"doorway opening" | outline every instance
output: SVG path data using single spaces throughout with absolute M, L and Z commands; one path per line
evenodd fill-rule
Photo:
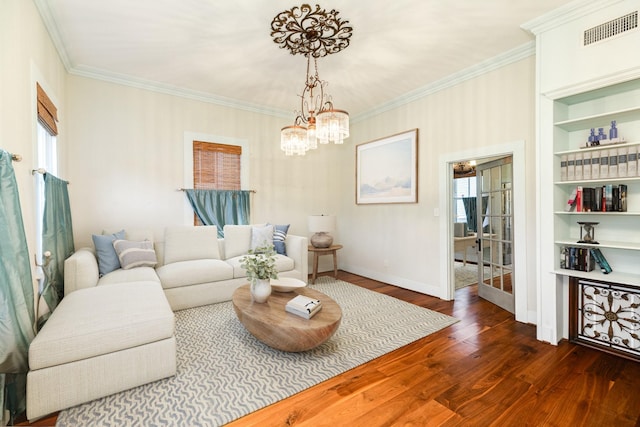
M 513 190 L 512 155 L 499 158 L 490 158 L 453 164 L 454 278 L 456 291 L 467 286 L 476 285 L 480 297 L 514 314 L 515 306 L 513 267 Z
M 527 287 L 525 191 L 525 174 L 524 141 L 517 141 L 507 144 L 489 147 L 481 147 L 476 150 L 458 153 L 449 153 L 441 156 L 441 176 L 447 177 L 442 183 L 442 191 L 443 197 L 440 204 L 441 242 L 442 254 L 447 258 L 443 261 L 440 276 L 442 278 L 444 299 L 451 300 L 455 299 L 455 266 L 456 252 L 460 261 L 464 264 L 461 251 L 456 250 L 454 236 L 460 233 L 460 226 L 455 225 L 459 216 L 459 209 L 454 209 L 455 190 L 453 169 L 456 164 L 476 160 L 476 168 L 495 160 L 511 157 L 512 161 L 509 167 L 512 173 L 511 187 L 509 191 L 512 204 L 512 210 L 508 221 L 509 231 L 503 230 L 502 234 L 491 236 L 499 233 L 487 233 L 482 225 L 486 221 L 493 222 L 493 228 L 498 229 L 500 224 L 505 217 L 480 205 L 476 211 L 480 228 L 475 230 L 487 235 L 477 236 L 472 237 L 474 249 L 467 252 L 467 266 L 472 265 L 472 269 L 485 268 L 484 257 L 488 256 L 495 261 L 493 268 L 500 273 L 508 273 L 512 282 L 511 294 L 514 300 L 512 311 L 518 321 L 528 322 L 527 297 L 528 291 Z M 474 276 L 474 282 L 478 282 L 478 276 L 491 280 L 495 274 L 489 264 L 487 274 L 478 270 Z M 476 196 L 482 192 L 477 190 L 480 185 L 476 176 Z M 486 250 L 479 254 L 475 251 L 480 245 Z M 507 265 L 498 265 L 496 261 L 501 258 Z M 493 207 L 502 206 L 494 199 Z M 503 238 L 508 235 L 511 242 L 505 242 Z M 507 252 L 511 253 L 506 259 L 502 256 Z M 498 197 L 499 192 L 495 191 L 494 197 Z M 466 237 L 471 237 L 468 228 Z M 501 287 L 506 285 L 500 281 Z

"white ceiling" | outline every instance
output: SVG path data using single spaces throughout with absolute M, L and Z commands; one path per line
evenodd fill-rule
M 222 104 L 293 116 L 293 111 L 299 108 L 299 96 L 304 86 L 305 58 L 279 48 L 270 35 L 270 22 L 280 12 L 302 4 L 287 0 L 34 0 L 69 72 L 195 96 Z M 453 74 L 533 41 L 534 37 L 519 26 L 571 1 L 562 0 L 331 0 L 319 4 L 326 9 L 336 9 L 341 19 L 349 21 L 353 28 L 350 46 L 341 52 L 319 59 L 319 76 L 326 81 L 336 107 L 347 110 L 353 116 L 381 107 Z

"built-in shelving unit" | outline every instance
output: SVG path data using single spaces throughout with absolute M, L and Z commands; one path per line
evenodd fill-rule
M 554 129 L 553 134 L 554 166 L 554 251 L 558 254 L 553 273 L 585 279 L 602 280 L 640 287 L 640 180 L 638 164 L 633 175 L 599 177 L 595 179 L 576 179 L 568 180 L 563 176 L 560 163 L 570 155 L 582 156 L 585 152 L 593 156 L 606 150 L 623 148 L 627 152 L 637 153 L 640 146 L 640 79 L 560 99 L 554 100 Z M 596 187 L 610 185 L 627 185 L 627 212 L 608 212 L 592 211 L 586 212 L 566 211 L 567 201 L 575 187 Z M 589 272 L 560 268 L 561 250 L 566 246 L 577 247 L 599 247 L 614 271 L 606 275 L 598 268 Z M 625 143 L 595 146 L 586 146 L 591 129 L 603 128 L 606 135 L 615 119 L 619 137 L 624 139 Z M 580 238 L 580 227 L 578 222 L 596 222 L 594 237 L 598 244 L 577 243 Z
M 537 174 L 538 192 L 536 196 L 538 236 L 537 247 L 538 272 L 537 283 L 537 339 L 555 343 L 571 337 L 569 322 L 580 320 L 573 326 L 584 324 L 575 305 L 570 303 L 569 289 L 580 289 L 585 299 L 593 289 L 609 289 L 588 284 L 579 285 L 580 281 L 594 282 L 602 281 L 613 287 L 621 286 L 634 292 L 640 288 L 640 176 L 573 176 L 562 174 L 560 163 L 565 155 L 593 159 L 598 152 L 602 162 L 605 150 L 624 148 L 637 154 L 640 149 L 640 56 L 632 54 L 640 43 L 640 28 L 634 22 L 619 33 L 606 35 L 602 40 L 587 44 L 583 43 L 589 30 L 595 28 L 602 29 L 637 16 L 638 0 L 586 0 L 523 25 L 536 35 L 537 105 Z M 566 212 L 567 201 L 577 186 L 595 188 L 627 185 L 626 212 L 581 212 Z M 598 247 L 611 266 L 612 272 L 604 275 L 599 268 L 589 272 L 559 268 L 573 265 L 582 268 L 586 261 L 584 247 Z M 597 134 L 600 127 L 607 134 L 614 119 L 617 125 L 619 138 L 624 140 L 622 144 L 593 146 L 588 141 L 591 127 Z M 581 229 L 577 222 L 597 222 L 594 237 L 600 244 L 579 244 Z
M 577 179 L 585 176 L 584 170 L 592 165 L 582 165 L 583 173 L 571 175 L 562 169 L 570 158 L 610 158 L 620 153 L 634 153 L 634 159 L 640 148 L 640 79 L 554 101 L 553 148 L 554 169 L 553 186 L 553 228 L 554 250 L 557 255 L 552 273 L 567 277 L 569 284 L 569 340 L 636 360 L 640 359 L 640 345 L 634 335 L 625 329 L 625 319 L 614 314 L 616 307 L 623 307 L 629 315 L 638 314 L 636 302 L 640 301 L 640 170 L 638 162 L 630 169 L 626 164 L 626 170 L 593 179 Z M 607 185 L 617 186 L 627 185 L 626 211 L 566 211 L 567 202 L 576 187 L 599 187 Z M 613 270 L 606 275 L 597 264 L 592 272 L 562 268 L 562 260 L 567 261 L 575 253 L 586 253 L 581 249 L 598 247 Z M 616 122 L 619 137 L 624 138 L 625 143 L 594 146 L 587 142 L 591 129 L 609 131 L 612 121 Z M 579 222 L 596 222 L 593 238 L 597 243 L 579 243 L 581 232 Z M 622 322 L 620 328 L 607 324 Z M 562 255 L 570 247 L 571 255 Z M 591 178 L 593 174 L 589 173 L 585 177 Z M 581 261 L 576 264 L 589 264 Z

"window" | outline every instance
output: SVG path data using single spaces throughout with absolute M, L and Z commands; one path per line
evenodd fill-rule
M 471 177 L 454 179 L 454 201 L 453 210 L 455 222 L 461 222 L 466 223 L 467 221 L 466 213 L 462 199 L 465 197 L 476 197 L 476 176 Z
M 58 128 L 56 123 L 57 121 L 57 110 L 55 106 L 38 83 L 37 88 L 37 163 L 39 171 L 45 171 L 54 175 L 58 176 L 57 143 Z M 36 174 L 35 178 L 36 210 L 36 255 L 39 261 L 43 260 L 42 248 L 43 242 L 42 242 L 44 207 L 44 181 L 41 175 Z M 39 280 L 41 286 L 43 280 Z
M 197 141 L 193 141 L 193 174 L 194 189 L 241 190 L 241 161 L 242 147 L 233 145 L 229 145 Z
M 198 141 L 193 141 L 193 189 L 236 190 L 241 190 L 241 163 L 242 147 L 238 146 Z M 194 225 L 202 225 L 200 219 L 194 213 Z

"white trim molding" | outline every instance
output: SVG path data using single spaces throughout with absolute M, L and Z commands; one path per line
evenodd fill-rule
M 440 253 L 446 257 L 446 262 L 442 262 L 440 270 L 441 298 L 451 301 L 455 296 L 453 230 L 453 173 L 452 164 L 470 159 L 476 159 L 513 156 L 513 197 L 514 219 L 514 275 L 515 317 L 518 322 L 531 323 L 536 316 L 528 309 L 528 276 L 526 235 L 527 223 L 525 195 L 526 191 L 525 156 L 525 140 L 519 140 L 500 145 L 490 146 L 459 152 L 442 154 L 439 159 L 440 189 L 438 193 L 446 196 L 440 198 L 439 212 L 440 218 L 440 236 L 439 241 Z

